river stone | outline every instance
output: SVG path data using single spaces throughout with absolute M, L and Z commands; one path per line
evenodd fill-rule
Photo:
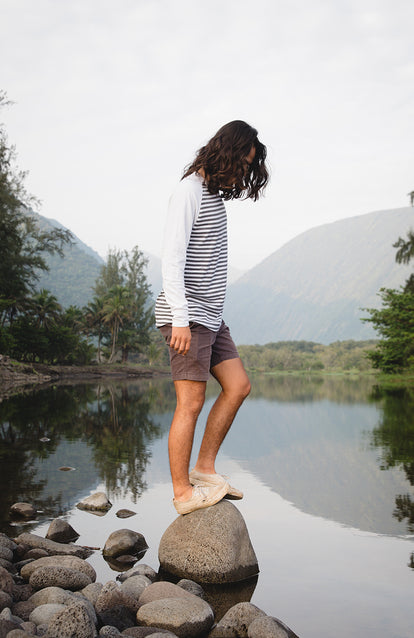
M 256 618 L 249 626 L 248 633 L 248 638 L 298 638 L 298 636 L 284 623 L 280 620 L 274 617 L 265 616 Z
M 119 518 L 128 518 L 133 516 L 137 513 L 133 511 L 128 509 L 121 509 L 116 512 L 116 516 Z
M 5 561 L 12 562 L 13 558 L 13 551 L 10 549 L 4 546 L 0 545 L 0 558 L 4 559 Z
M 62 519 L 57 518 L 51 522 L 46 535 L 46 538 L 56 542 L 65 543 L 76 541 L 79 537 L 79 535 L 70 524 L 66 521 Z
M 30 601 L 26 600 L 24 601 L 20 601 L 14 604 L 12 607 L 13 614 L 19 618 L 24 621 L 29 621 L 30 614 L 31 614 L 35 607 Z
M 28 519 L 33 517 L 37 515 L 37 510 L 34 506 L 29 503 L 19 502 L 12 505 L 10 509 L 10 513 L 14 516 Z
M 53 586 L 49 586 L 42 589 L 36 592 L 29 598 L 29 602 L 33 604 L 36 607 L 47 604 L 66 604 L 67 600 L 73 601 L 73 596 L 72 592 L 67 591 L 60 587 Z
M 0 611 L 1 611 L 6 608 L 10 608 L 12 606 L 13 600 L 10 594 L 3 591 L 0 591 Z
M 138 624 L 146 626 L 154 626 L 169 630 L 174 633 L 180 638 L 187 638 L 196 637 L 209 630 L 214 621 L 214 615 L 212 609 L 205 601 L 189 593 L 188 596 L 177 598 L 167 598 L 153 601 L 143 605 L 137 612 L 137 620 Z
M 16 542 L 24 544 L 32 548 L 38 547 L 47 551 L 49 555 L 65 555 L 76 556 L 82 558 L 86 558 L 92 554 L 93 552 L 87 548 L 72 544 L 59 543 L 31 533 L 22 533 L 17 537 Z
M 144 576 L 137 575 L 129 578 L 123 582 L 120 586 L 121 591 L 125 593 L 135 599 L 138 600 L 145 588 L 151 585 L 151 581 Z
M 208 638 L 234 638 L 234 636 L 241 638 L 248 638 L 248 629 L 251 623 L 257 618 L 266 616 L 265 612 L 264 612 L 254 605 L 248 602 L 242 602 L 231 607 L 210 633 Z
M 0 591 L 2 591 L 10 595 L 12 595 L 13 591 L 14 583 L 13 577 L 10 574 L 4 567 L 0 567 Z
M 21 573 L 22 578 L 28 580 L 33 572 L 42 567 L 60 566 L 69 568 L 85 574 L 89 577 L 91 583 L 96 580 L 96 573 L 93 567 L 86 561 L 78 557 L 66 556 L 48 556 L 29 563 L 22 568 Z
M 188 598 L 194 595 L 175 584 L 165 581 L 160 581 L 150 585 L 144 590 L 139 599 L 139 607 L 150 602 L 157 600 L 169 598 Z
M 106 494 L 102 492 L 96 492 L 78 503 L 77 506 L 80 509 L 94 511 L 101 511 L 105 512 L 109 510 L 112 506 Z
M 32 559 L 35 560 L 45 557 L 49 555 L 46 550 L 39 548 L 32 548 L 24 554 L 24 560 Z
M 135 626 L 125 630 L 122 633 L 122 635 L 127 636 L 134 638 L 145 638 L 148 636 L 156 637 L 154 636 L 162 636 L 162 638 L 176 638 L 176 634 L 171 632 L 168 630 L 155 627 L 139 627 Z
M 120 587 L 113 581 L 108 581 L 103 587 L 96 601 L 95 606 L 96 612 L 100 614 L 115 607 L 122 606 L 136 612 L 138 605 L 138 601 L 126 593 L 122 591 Z M 103 624 L 110 624 L 112 623 L 106 622 Z
M 103 555 L 106 557 L 111 557 L 115 558 L 127 554 L 131 554 L 135 555 L 142 551 L 146 550 L 148 546 L 143 535 L 128 529 L 120 529 L 122 530 L 117 530 L 110 534 L 105 544 L 103 551 Z
M 96 602 L 103 587 L 102 583 L 94 582 L 88 585 L 79 592 L 95 606 Z
M 254 576 L 259 570 L 256 556 L 243 518 L 238 509 L 230 502 L 223 500 L 213 506 L 198 510 L 184 516 L 179 516 L 167 529 L 162 536 L 159 547 L 159 563 L 164 570 L 182 578 L 188 578 L 197 582 L 214 583 L 236 582 Z
M 128 628 L 133 627 L 136 623 L 136 612 L 122 604 L 110 608 L 99 613 L 98 616 L 100 624 L 105 625 L 110 625 L 116 627 L 120 632 Z
M 6 569 L 8 572 L 12 573 L 16 573 L 17 571 L 14 564 L 4 559 L 0 558 L 0 566 Z
M 54 615 L 66 607 L 62 604 L 54 603 L 48 603 L 39 606 L 35 608 L 32 612 L 29 617 L 29 621 L 33 622 L 37 625 L 42 624 L 49 624 Z
M 102 626 L 99 632 L 99 636 L 101 636 L 107 638 L 116 638 L 116 637 L 121 635 L 121 634 L 117 628 L 109 625 Z
M 8 538 L 8 536 L 3 533 L 0 533 L 0 546 L 6 547 L 12 551 L 14 552 L 17 548 L 17 544 L 15 542 Z
M 13 621 L 0 619 L 0 638 L 5 638 L 7 637 L 9 632 L 15 629 L 20 629 L 20 625 L 17 623 Z
M 30 585 L 36 590 L 51 586 L 62 587 L 63 589 L 78 590 L 83 588 L 92 582 L 91 581 L 90 577 L 86 574 L 71 568 L 63 566 L 52 565 L 45 567 L 40 567 L 31 574 L 29 581 Z
M 7 638 L 31 638 L 32 635 L 33 637 L 33 634 L 27 632 L 23 629 L 18 628 L 20 629 L 14 629 L 8 632 L 7 634 Z
M 153 568 L 145 564 L 136 565 L 136 566 L 118 575 L 116 579 L 122 582 L 133 576 L 140 575 L 147 577 L 150 581 L 154 582 L 158 577 L 158 575 Z
M 176 585 L 180 587 L 186 591 L 198 596 L 203 599 L 206 599 L 205 594 L 203 588 L 199 584 L 194 581 L 187 579 L 181 579 Z
M 80 602 L 74 602 L 56 614 L 50 622 L 47 631 L 47 638 L 95 638 L 97 634 L 96 626 L 91 619 L 85 606 Z

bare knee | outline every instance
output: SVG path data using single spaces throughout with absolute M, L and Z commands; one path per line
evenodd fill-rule
M 224 394 L 228 396 L 233 401 L 240 404 L 246 399 L 249 394 L 251 390 L 251 384 L 247 376 L 241 380 L 239 379 L 236 383 L 228 385 L 227 387 L 223 389 Z

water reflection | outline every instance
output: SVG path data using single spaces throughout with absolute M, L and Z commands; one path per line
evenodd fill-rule
M 0 404 L 0 519 L 2 529 L 9 533 L 7 522 L 10 506 L 17 501 L 29 501 L 43 512 L 43 518 L 58 516 L 70 507 L 81 492 L 100 482 L 104 482 L 109 495 L 113 497 L 129 494 L 134 503 L 146 487 L 144 476 L 150 458 L 149 443 L 164 434 L 164 430 L 151 415 L 154 403 L 165 404 L 167 396 L 159 394 L 159 388 L 148 382 L 61 386 L 13 397 Z M 66 473 L 64 477 L 58 471 L 59 467 L 70 464 L 76 468 L 76 472 Z

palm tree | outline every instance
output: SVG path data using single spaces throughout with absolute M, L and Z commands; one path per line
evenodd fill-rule
M 87 335 L 90 334 L 96 336 L 98 341 L 97 346 L 97 362 L 102 363 L 102 355 L 101 351 L 102 347 L 102 339 L 104 332 L 103 311 L 104 301 L 103 297 L 95 296 L 91 302 L 84 308 L 84 330 Z
M 35 317 L 37 317 L 36 325 L 38 328 L 43 327 L 46 331 L 58 319 L 62 312 L 62 308 L 55 295 L 52 295 L 47 289 L 42 289 L 32 297 L 32 311 Z
M 103 322 L 109 326 L 111 334 L 111 351 L 109 359 L 109 363 L 113 362 L 117 351 L 117 345 L 119 330 L 125 320 L 129 317 L 131 305 L 130 303 L 131 297 L 130 291 L 126 287 L 117 285 L 110 289 L 105 297 L 103 307 Z

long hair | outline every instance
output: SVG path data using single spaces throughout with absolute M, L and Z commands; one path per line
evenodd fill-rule
M 241 198 L 257 200 L 268 182 L 269 176 L 265 161 L 267 153 L 266 146 L 258 140 L 258 131 L 244 121 L 236 120 L 223 125 L 207 144 L 198 150 L 195 160 L 184 171 L 183 178 L 203 168 L 207 187 L 210 193 L 219 195 L 225 200 L 237 199 Z M 251 165 L 246 160 L 253 146 L 257 150 Z

